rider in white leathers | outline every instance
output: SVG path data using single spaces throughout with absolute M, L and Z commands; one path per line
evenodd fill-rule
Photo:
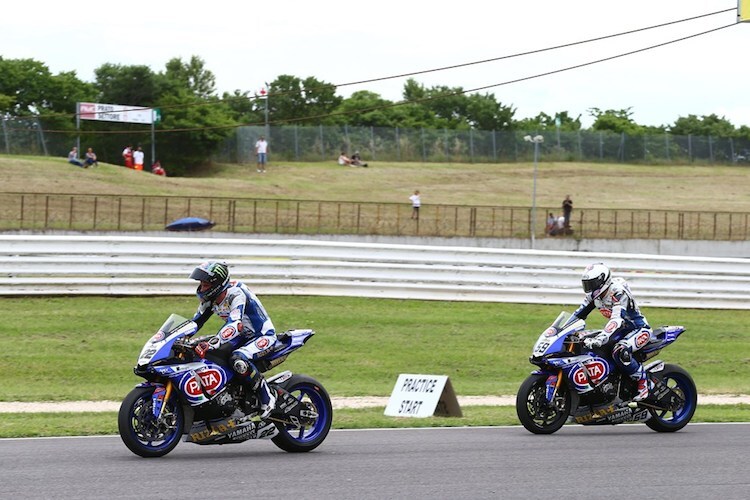
M 633 297 L 628 284 L 623 278 L 612 278 L 610 269 L 602 263 L 588 265 L 582 276 L 582 286 L 586 295 L 583 302 L 574 313 L 571 322 L 578 318 L 584 319 L 597 307 L 601 314 L 609 320 L 601 333 L 592 338 L 584 338 L 584 346 L 590 349 L 613 343 L 612 358 L 618 367 L 636 382 L 638 393 L 632 400 L 641 401 L 649 396 L 650 384 L 643 365 L 634 358 L 633 353 L 644 347 L 650 340 L 652 331 L 646 319 L 639 309 Z
M 230 360 L 232 368 L 256 394 L 260 403 L 261 418 L 266 418 L 274 408 L 276 401 L 276 396 L 253 361 L 274 345 L 276 338 L 274 326 L 259 299 L 240 281 L 230 281 L 227 263 L 219 262 L 205 262 L 194 269 L 189 278 L 200 281 L 197 292 L 200 303 L 193 319 L 200 329 L 213 313 L 226 322 L 214 336 L 195 345 L 195 351 L 202 359 L 211 350 L 231 350 Z

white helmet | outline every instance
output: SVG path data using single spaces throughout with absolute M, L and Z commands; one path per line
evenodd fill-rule
M 582 284 L 584 292 L 591 295 L 592 299 L 597 299 L 604 295 L 609 288 L 611 283 L 611 273 L 609 268 L 605 265 L 601 263 L 597 263 L 587 266 L 582 276 Z

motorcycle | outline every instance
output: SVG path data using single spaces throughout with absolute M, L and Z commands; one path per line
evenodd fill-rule
M 627 422 L 644 422 L 650 428 L 659 432 L 673 432 L 682 429 L 692 418 L 697 406 L 697 389 L 689 373 L 675 364 L 667 364 L 660 360 L 654 360 L 644 367 L 653 387 L 648 398 L 637 402 L 631 400 L 637 393 L 636 383 L 615 368 L 613 361 L 605 354 L 607 347 L 588 349 L 583 344 L 583 339 L 600 334 L 601 330 L 586 331 L 584 320 L 578 319 L 569 325 L 570 314 L 562 311 L 553 324 L 541 334 L 535 344 L 529 361 L 539 367 L 520 385 L 516 400 L 516 410 L 519 420 L 528 431 L 537 434 L 552 434 L 568 422 L 586 425 L 612 425 Z M 647 343 L 632 355 L 642 363 L 656 356 L 662 349 L 675 341 L 686 329 L 681 326 L 663 326 L 654 330 L 651 336 L 645 333 L 636 341 Z
M 203 360 L 194 353 L 195 343 L 208 337 L 192 338 L 198 329 L 196 323 L 173 313 L 142 348 L 133 372 L 147 381 L 139 384 L 125 397 L 119 409 L 118 420 L 119 433 L 125 445 L 134 453 L 142 457 L 161 457 L 172 451 L 181 440 L 202 445 L 237 443 L 253 439 L 269 439 L 282 450 L 289 452 L 307 452 L 316 448 L 324 441 L 331 427 L 333 411 L 329 395 L 322 385 L 311 377 L 284 371 L 267 378 L 268 386 L 278 394 L 275 408 L 266 419 L 260 419 L 260 405 L 254 392 L 246 387 L 227 365 L 231 350 L 211 349 Z M 269 339 L 262 337 L 256 340 L 256 346 L 265 350 L 255 364 L 262 373 L 282 364 L 289 354 L 303 346 L 314 334 L 314 330 L 296 329 L 279 334 L 275 343 L 269 346 Z

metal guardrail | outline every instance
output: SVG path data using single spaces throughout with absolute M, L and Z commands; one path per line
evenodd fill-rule
M 665 256 L 634 254 L 492 249 L 482 248 L 292 240 L 226 239 L 202 237 L 57 236 L 41 235 L 0 235 L 0 296 L 41 295 L 192 295 L 196 285 L 187 277 L 198 262 L 208 259 L 224 259 L 230 264 L 233 276 L 246 281 L 258 294 L 348 296 L 431 300 L 453 300 L 577 305 L 581 301 L 580 276 L 583 269 L 590 262 L 603 261 L 628 280 L 643 305 L 662 307 L 750 309 L 750 259 Z

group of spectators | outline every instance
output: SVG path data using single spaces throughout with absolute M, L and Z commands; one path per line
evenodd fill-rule
M 362 162 L 360 154 L 358 151 L 355 151 L 353 155 L 350 157 L 347 156 L 343 150 L 338 159 L 338 164 L 343 166 L 360 167 L 368 167 L 367 163 Z
M 546 224 L 545 234 L 549 236 L 568 235 L 573 232 L 570 226 L 570 217 L 572 212 L 573 204 L 572 200 L 568 194 L 566 196 L 562 203 L 563 216 L 555 217 L 553 213 L 549 211 Z
M 124 167 L 141 171 L 143 170 L 145 156 L 141 146 L 138 146 L 135 150 L 131 145 L 127 145 L 121 154 L 124 160 Z M 98 166 L 97 156 L 91 147 L 88 148 L 83 159 L 79 159 L 77 147 L 74 146 L 68 155 L 68 162 L 79 167 L 86 168 L 94 166 Z M 151 172 L 156 175 L 166 176 L 166 172 L 158 160 L 153 163 L 151 168 Z
M 78 152 L 77 147 L 73 147 L 68 156 L 68 162 L 72 164 L 80 167 L 85 168 L 98 165 L 97 157 L 92 148 L 89 147 L 82 162 L 78 157 Z

